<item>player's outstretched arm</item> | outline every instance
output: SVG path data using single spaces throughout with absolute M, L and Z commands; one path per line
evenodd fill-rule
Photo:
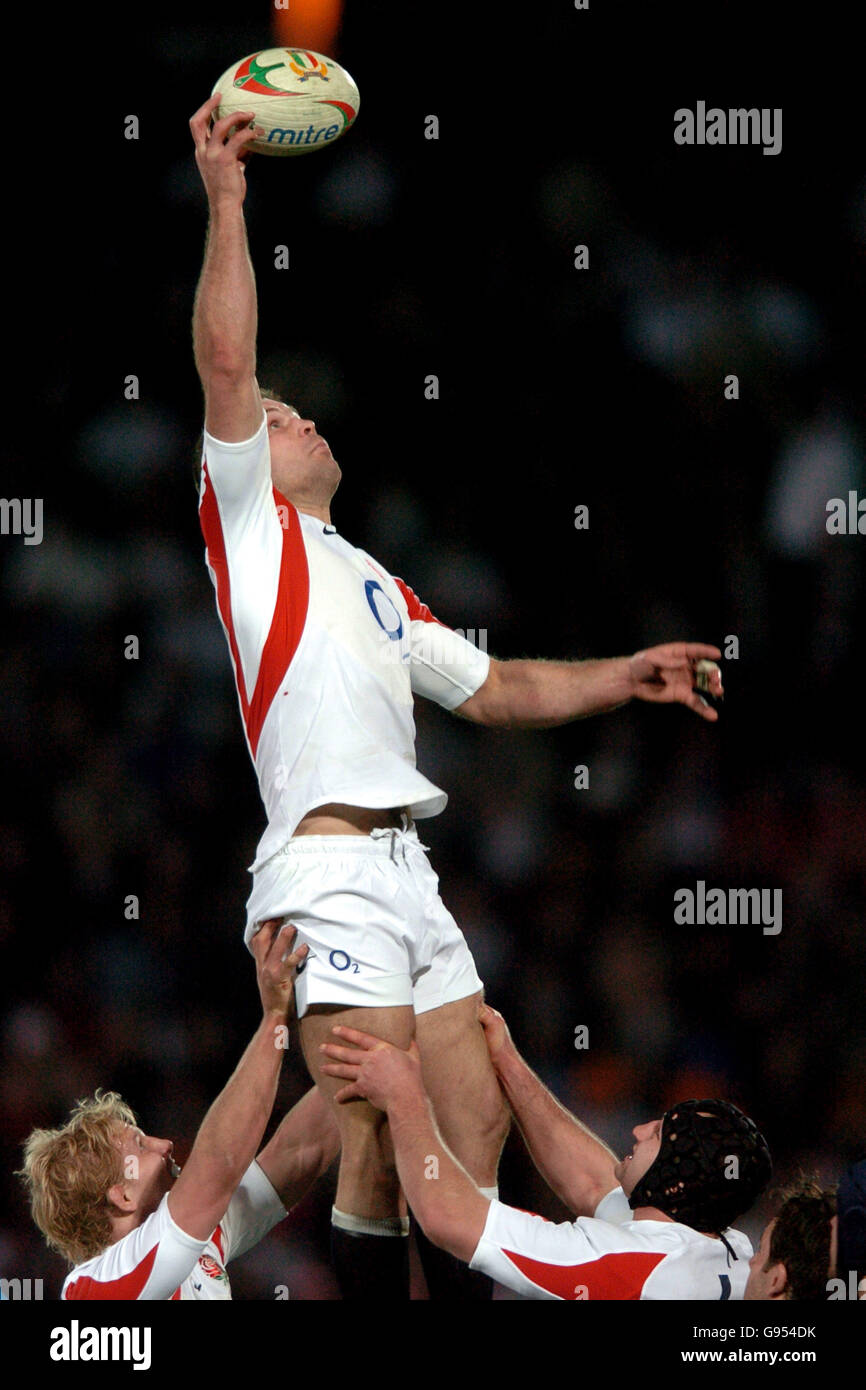
M 229 1082 L 211 1106 L 201 1126 L 188 1159 L 168 1196 L 168 1207 L 174 1222 L 189 1235 L 200 1240 L 207 1239 L 220 1221 L 239 1182 L 256 1155 L 274 1104 L 284 1048 L 283 1033 L 292 1003 L 295 974 L 308 949 L 305 945 L 291 952 L 296 930 L 274 921 L 265 923 L 252 941 L 263 1013 L 262 1020 Z
M 322 1050 L 332 1059 L 322 1067 L 326 1073 L 349 1082 L 335 1096 L 342 1103 L 361 1096 L 387 1113 L 400 1182 L 409 1204 L 430 1241 L 469 1263 L 483 1234 L 490 1203 L 444 1143 L 422 1082 L 419 1052 L 414 1040 L 407 1052 L 359 1030 L 338 1026 L 332 1030 L 342 1042 L 322 1044 Z
M 317 1179 L 325 1172 L 340 1150 L 339 1131 L 331 1109 L 314 1085 L 286 1115 L 274 1135 L 258 1156 L 257 1161 L 288 1210 L 298 1203 Z
M 628 657 L 573 662 L 521 661 L 491 661 L 487 681 L 455 712 L 481 724 L 509 727 L 552 727 L 617 708 L 633 699 L 657 703 L 681 703 L 712 723 L 719 717 L 696 689 L 696 667 L 701 660 L 715 661 L 722 655 L 719 649 L 708 644 L 676 642 L 657 646 Z M 721 673 L 714 671 L 709 675 L 708 692 L 719 699 L 722 695 Z
M 209 222 L 204 262 L 195 300 L 193 319 L 194 360 L 205 393 L 207 430 L 216 438 L 229 442 L 245 440 L 256 434 L 264 415 L 255 375 L 256 363 L 257 306 L 254 274 L 249 254 L 243 210 L 247 148 L 256 135 L 252 112 L 238 113 L 210 124 L 220 99 L 218 94 L 209 99 L 190 120 L 197 165 L 208 197 Z
M 494 1068 L 536 1167 L 549 1186 L 576 1216 L 592 1216 L 602 1198 L 619 1185 L 613 1173 L 618 1160 L 609 1148 L 560 1104 L 518 1053 L 502 1015 L 483 1003 L 479 1015 Z

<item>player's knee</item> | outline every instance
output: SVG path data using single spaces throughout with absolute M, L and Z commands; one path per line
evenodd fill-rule
M 353 1123 L 345 1127 L 342 1137 L 341 1171 L 345 1174 L 386 1186 L 391 1185 L 396 1181 L 396 1158 L 386 1117 L 382 1112 L 369 1107 L 369 1113 L 362 1114 L 359 1106 Z
M 511 1126 L 511 1113 L 497 1086 L 496 1092 L 473 1096 L 471 1103 L 450 1109 L 440 1117 L 440 1128 L 448 1145 L 479 1186 L 484 1187 L 495 1185 L 500 1155 Z
M 488 1151 L 500 1154 L 510 1131 L 512 1119 L 511 1110 L 497 1084 L 494 1089 L 490 1089 L 486 1094 L 477 1114 L 476 1121 L 481 1142 Z
M 486 1160 L 498 1159 L 510 1130 L 512 1117 L 507 1102 L 495 1079 L 492 1075 L 489 1082 L 476 1090 L 453 1118 L 460 1135 L 455 1135 L 458 1145 Z

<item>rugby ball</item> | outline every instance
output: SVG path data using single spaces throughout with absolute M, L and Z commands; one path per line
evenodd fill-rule
M 357 86 L 347 71 L 332 59 L 315 52 L 298 48 L 271 48 L 250 55 L 230 66 L 215 84 L 212 94 L 219 92 L 222 98 L 214 118 L 251 110 L 264 133 L 247 147 L 252 152 L 280 156 L 293 156 L 314 152 L 332 144 L 349 130 L 357 116 L 360 98 Z

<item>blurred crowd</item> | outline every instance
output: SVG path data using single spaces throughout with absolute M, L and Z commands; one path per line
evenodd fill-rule
M 495 1006 L 504 1013 L 518 1046 L 559 1097 L 618 1151 L 629 1149 L 631 1127 L 687 1096 L 724 1096 L 741 1104 L 768 1136 L 780 1181 L 806 1169 L 828 1184 L 866 1148 L 866 811 L 857 647 L 864 620 L 863 538 L 827 535 L 825 502 L 865 486 L 862 317 L 866 195 L 863 164 L 814 167 L 791 133 L 785 156 L 674 148 L 668 113 L 682 103 L 670 83 L 629 143 L 616 122 L 592 126 L 593 86 L 541 149 L 524 133 L 480 157 L 458 130 L 459 91 L 425 67 L 415 107 L 394 123 L 375 92 L 382 35 L 349 5 L 339 54 L 370 98 L 349 138 L 318 161 L 251 165 L 247 209 L 260 295 L 260 376 L 318 421 L 345 473 L 332 514 L 340 532 L 406 580 L 442 621 L 475 633 L 498 658 L 614 656 L 665 640 L 739 641 L 718 726 L 683 711 L 642 705 L 550 732 L 481 730 L 426 704 L 417 706 L 418 765 L 451 796 L 445 814 L 418 827 Z M 185 123 L 229 58 L 265 45 L 266 26 L 189 28 L 168 19 L 148 36 L 140 63 L 168 96 L 155 110 L 141 81 L 142 141 L 111 147 L 116 203 L 78 249 L 94 312 L 56 325 L 66 369 L 47 378 L 38 407 L 52 442 L 29 488 L 46 499 L 42 545 L 4 535 L 0 555 L 3 806 L 0 827 L 0 1275 L 45 1279 L 46 1296 L 56 1297 L 65 1270 L 33 1230 L 13 1172 L 30 1127 L 60 1123 L 73 1100 L 101 1086 L 120 1090 L 148 1133 L 174 1138 L 181 1157 L 257 1021 L 254 969 L 241 938 L 248 872 L 264 822 L 197 526 L 190 457 L 202 414 L 188 331 L 206 217 Z M 327 1251 L 329 1180 L 231 1274 L 235 1297 L 336 1298 Z M 676 926 L 673 893 L 701 879 L 713 886 L 782 888 L 783 928 Z M 502 1198 L 554 1218 L 565 1216 L 512 1135 L 501 1172 Z M 296 1039 L 285 1065 L 278 1114 L 306 1089 Z M 440 141 L 424 142 L 423 116 L 442 107 Z M 800 205 L 807 163 L 822 215 Z M 273 270 L 273 245 L 290 244 L 291 271 Z M 589 270 L 574 269 L 575 244 L 589 245 Z M 424 400 L 426 374 L 438 374 L 440 399 Z M 743 1224 L 757 1236 L 771 1198 Z M 126 374 L 139 376 L 139 399 L 123 399 Z M 737 374 L 740 399 L 724 399 L 725 375 Z M 589 529 L 574 529 L 576 505 L 589 506 Z

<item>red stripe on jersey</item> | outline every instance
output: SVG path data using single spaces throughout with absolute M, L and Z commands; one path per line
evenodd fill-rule
M 283 543 L 277 600 L 270 629 L 263 650 L 256 687 L 252 697 L 247 725 L 251 747 L 254 756 L 263 724 L 274 696 L 288 669 L 300 641 L 306 620 L 309 597 L 309 570 L 298 511 L 274 487 L 273 492 L 275 507 L 285 507 L 288 524 L 283 528 Z
M 220 1225 L 214 1232 L 211 1239 L 218 1250 L 221 1259 L 225 1264 L 225 1256 L 223 1244 L 223 1233 Z
M 133 1271 L 115 1280 L 105 1281 L 96 1280 L 89 1276 L 81 1276 L 70 1284 L 65 1294 L 65 1300 L 137 1300 L 152 1270 L 158 1248 L 156 1244 L 151 1251 L 142 1259 Z
M 206 542 L 208 562 L 215 575 L 218 608 L 228 639 L 243 718 L 251 751 L 254 757 L 263 724 L 274 695 L 287 670 L 297 648 L 305 624 L 309 595 L 309 573 L 300 522 L 296 509 L 276 489 L 272 489 L 275 507 L 284 507 L 287 523 L 283 528 L 282 553 L 277 595 L 271 626 L 262 652 L 256 685 L 252 697 L 248 698 L 232 620 L 230 583 L 224 536 L 215 492 L 205 462 L 203 469 L 206 479 L 199 511 L 201 528 Z
M 552 1265 L 503 1249 L 503 1253 L 533 1283 L 562 1299 L 572 1301 L 579 1299 L 628 1301 L 638 1300 L 646 1281 L 665 1255 L 661 1253 L 627 1252 L 606 1254 L 595 1260 L 571 1266 Z
M 241 662 L 235 639 L 231 613 L 231 602 L 229 578 L 224 536 L 215 493 L 205 460 L 202 470 L 204 481 L 199 510 L 200 525 L 206 542 L 208 563 L 215 576 L 218 610 L 228 637 L 233 667 L 245 725 L 247 721 L 248 705 Z
M 401 592 L 407 604 L 410 620 L 417 620 L 436 623 L 444 627 L 445 625 L 433 615 L 430 609 L 420 601 L 413 591 L 400 579 L 396 577 L 395 581 Z

